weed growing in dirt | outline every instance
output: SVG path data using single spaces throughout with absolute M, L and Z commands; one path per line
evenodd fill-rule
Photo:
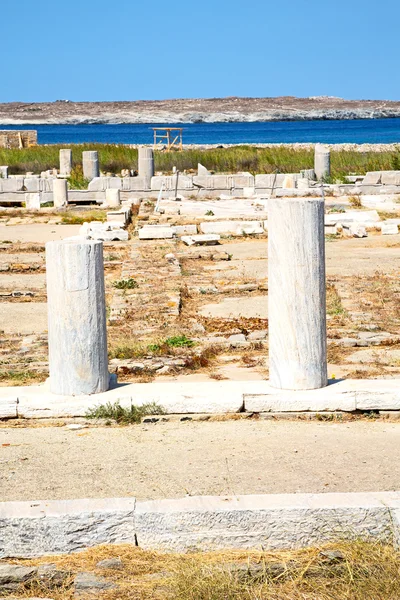
M 127 425 L 129 424 L 140 423 L 142 418 L 149 415 L 156 415 L 164 414 L 162 407 L 154 403 L 148 403 L 141 406 L 136 406 L 132 404 L 127 408 L 121 406 L 119 402 L 113 403 L 109 402 L 105 404 L 97 406 L 88 410 L 85 416 L 89 419 L 106 419 L 121 424 Z
M 114 281 L 112 284 L 113 287 L 120 290 L 133 289 L 140 287 L 136 280 L 132 279 L 134 278 L 128 278 L 130 279 L 125 279 Z
M 349 203 L 352 208 L 362 208 L 362 204 L 361 199 L 359 195 L 354 195 L 356 196 L 350 196 L 348 200 L 349 200 Z

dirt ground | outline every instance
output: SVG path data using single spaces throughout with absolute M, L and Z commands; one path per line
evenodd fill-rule
M 64 427 L 14 428 L 0 427 L 0 501 L 98 497 L 116 497 L 135 496 L 139 499 L 171 498 L 189 495 L 261 494 L 272 493 L 384 491 L 400 489 L 400 422 L 355 421 L 346 422 L 228 420 L 211 422 L 196 422 L 184 421 L 115 427 L 94 427 L 73 431 Z

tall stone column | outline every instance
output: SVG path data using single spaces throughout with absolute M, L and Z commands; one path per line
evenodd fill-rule
M 91 180 L 95 178 L 100 176 L 98 153 L 97 151 L 84 151 L 82 154 L 83 172 L 84 178 Z
M 103 256 L 103 244 L 99 241 L 75 240 L 52 241 L 46 244 L 46 261 L 47 279 L 50 387 L 52 393 L 66 395 L 94 394 L 106 391 L 109 387 L 104 277 Z
M 268 200 L 268 272 L 270 385 L 277 388 L 295 390 L 317 389 L 327 386 L 325 255 L 324 224 L 324 201 L 319 198 L 283 198 Z
M 65 208 L 68 204 L 68 185 L 66 179 L 54 179 L 53 184 L 53 200 L 54 208 Z
M 153 149 L 148 147 L 140 146 L 138 149 L 138 171 L 139 177 L 143 177 L 145 180 L 148 188 L 152 187 L 151 186 L 151 179 L 154 175 L 154 154 Z
M 71 175 L 72 167 L 72 149 L 60 149 L 59 153 L 60 171 L 60 175 L 64 177 L 68 177 Z
M 314 168 L 317 180 L 322 180 L 330 177 L 330 149 L 325 146 L 321 144 L 316 144 L 315 147 L 314 164 Z

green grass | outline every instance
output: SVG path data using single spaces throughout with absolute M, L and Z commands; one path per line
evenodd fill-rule
M 117 289 L 123 290 L 130 289 L 134 289 L 138 287 L 139 287 L 137 281 L 132 278 L 128 278 L 130 279 L 123 279 L 115 281 L 112 284 L 113 287 Z
M 83 169 L 81 165 L 77 164 L 73 169 L 69 178 L 68 179 L 69 188 L 74 190 L 81 189 L 88 189 L 88 187 L 90 180 L 84 177 L 83 173 Z
M 114 421 L 119 424 L 129 425 L 128 424 L 140 423 L 142 418 L 149 415 L 156 415 L 164 414 L 164 410 L 161 407 L 154 403 L 148 403 L 141 406 L 136 406 L 132 404 L 128 408 L 122 407 L 118 401 L 114 403 L 109 402 L 103 405 L 98 405 L 88 410 L 85 416 L 89 419 L 106 419 L 110 421 Z
M 279 172 L 284 173 L 298 172 L 302 169 L 313 168 L 314 154 L 313 149 L 296 149 L 284 146 L 265 148 L 259 148 L 244 145 L 229 148 L 190 149 L 179 152 L 155 152 L 155 170 L 170 172 L 175 165 L 179 171 L 197 170 L 197 162 L 201 163 L 211 171 L 226 172 L 249 171 L 254 174 Z M 343 180 L 343 176 L 354 173 L 364 174 L 368 171 L 389 170 L 400 164 L 400 152 L 364 152 L 331 150 L 331 179 Z M 86 184 L 82 181 L 81 164 L 83 151 L 95 150 L 99 152 L 100 168 L 105 172 L 119 173 L 123 169 L 137 169 L 137 148 L 107 144 L 85 144 L 83 145 L 71 145 L 74 171 L 72 177 L 76 177 L 78 186 Z M 0 164 L 8 165 L 12 174 L 24 173 L 28 171 L 39 172 L 59 166 L 59 150 L 66 145 L 49 145 L 22 149 L 0 149 Z
M 180 348 L 184 347 L 189 348 L 194 346 L 195 342 L 184 335 L 174 336 L 154 344 L 149 344 L 148 349 L 152 352 L 162 352 L 171 348 Z

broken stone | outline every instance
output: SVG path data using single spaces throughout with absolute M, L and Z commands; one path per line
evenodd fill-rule
M 111 558 L 109 559 L 105 559 L 101 561 L 98 562 L 96 566 L 99 568 L 107 569 L 120 570 L 124 568 L 124 564 L 120 558 Z
M 381 234 L 384 235 L 397 235 L 399 232 L 398 227 L 396 223 L 393 223 L 383 222 L 381 226 Z
M 51 588 L 55 588 L 63 586 L 71 574 L 69 572 L 57 569 L 56 565 L 53 563 L 49 563 L 38 566 L 37 576 L 40 581 L 46 584 L 46 586 Z
M 215 245 L 219 243 L 220 239 L 220 235 L 214 234 L 198 234 L 200 235 L 186 236 L 182 236 L 181 239 L 185 244 L 189 246 L 196 245 Z
M 248 340 L 251 341 L 263 340 L 266 339 L 268 332 L 267 330 L 258 330 L 250 333 L 249 334 L 247 337 Z
M 236 335 L 232 335 L 228 338 L 228 342 L 232 344 L 233 343 L 242 342 L 246 342 L 246 336 L 243 334 L 234 334 Z
M 211 175 L 210 171 L 205 167 L 202 164 L 198 163 L 198 176 L 207 176 Z
M 170 226 L 158 225 L 147 225 L 139 230 L 139 240 L 156 239 L 172 239 L 175 235 L 174 229 Z
M 356 223 L 352 223 L 354 224 L 351 224 L 348 230 L 351 237 L 360 238 L 367 237 L 367 233 L 366 228 L 362 225 Z
M 81 572 L 76 575 L 74 583 L 75 595 L 79 595 L 81 594 L 90 592 L 95 593 L 99 590 L 115 589 L 117 587 L 114 583 L 110 582 L 103 578 L 99 577 L 94 574 L 90 572 Z
M 7 584 L 17 584 L 25 582 L 31 579 L 37 575 L 38 569 L 34 567 L 26 567 L 8 563 L 0 563 L 0 586 L 3 586 Z

